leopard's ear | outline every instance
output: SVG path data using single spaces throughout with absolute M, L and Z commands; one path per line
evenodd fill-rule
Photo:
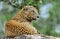
M 24 12 L 28 12 L 29 10 L 29 8 L 25 6 L 22 8 Z
M 23 6 L 23 8 L 25 7 L 27 6 Z
M 24 6 L 23 9 L 26 10 L 31 9 L 33 7 L 31 6 Z

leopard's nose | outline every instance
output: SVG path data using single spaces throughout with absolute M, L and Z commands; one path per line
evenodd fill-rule
M 36 17 L 39 18 L 39 16 Z

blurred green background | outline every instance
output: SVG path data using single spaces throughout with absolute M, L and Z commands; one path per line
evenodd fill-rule
M 17 12 L 18 14 L 18 12 L 23 6 L 30 5 L 36 7 L 38 9 L 40 16 L 39 20 L 36 22 L 37 21 L 32 21 L 32 23 L 39 31 L 40 32 L 43 34 L 48 35 L 57 36 L 55 37 L 59 36 L 60 38 L 60 0 L 0 0 L 0 36 L 5 36 L 5 26 L 6 22 L 10 20 Z

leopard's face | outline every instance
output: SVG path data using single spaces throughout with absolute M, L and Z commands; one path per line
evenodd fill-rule
M 40 17 L 39 16 L 37 9 L 31 6 L 25 6 L 23 9 L 24 13 L 24 17 L 28 20 L 30 21 L 35 20 Z

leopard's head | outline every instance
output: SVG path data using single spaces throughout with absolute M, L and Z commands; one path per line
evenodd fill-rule
M 24 17 L 29 21 L 36 20 L 38 17 L 39 19 L 39 15 L 38 12 L 36 8 L 32 6 L 24 6 L 22 9 Z

